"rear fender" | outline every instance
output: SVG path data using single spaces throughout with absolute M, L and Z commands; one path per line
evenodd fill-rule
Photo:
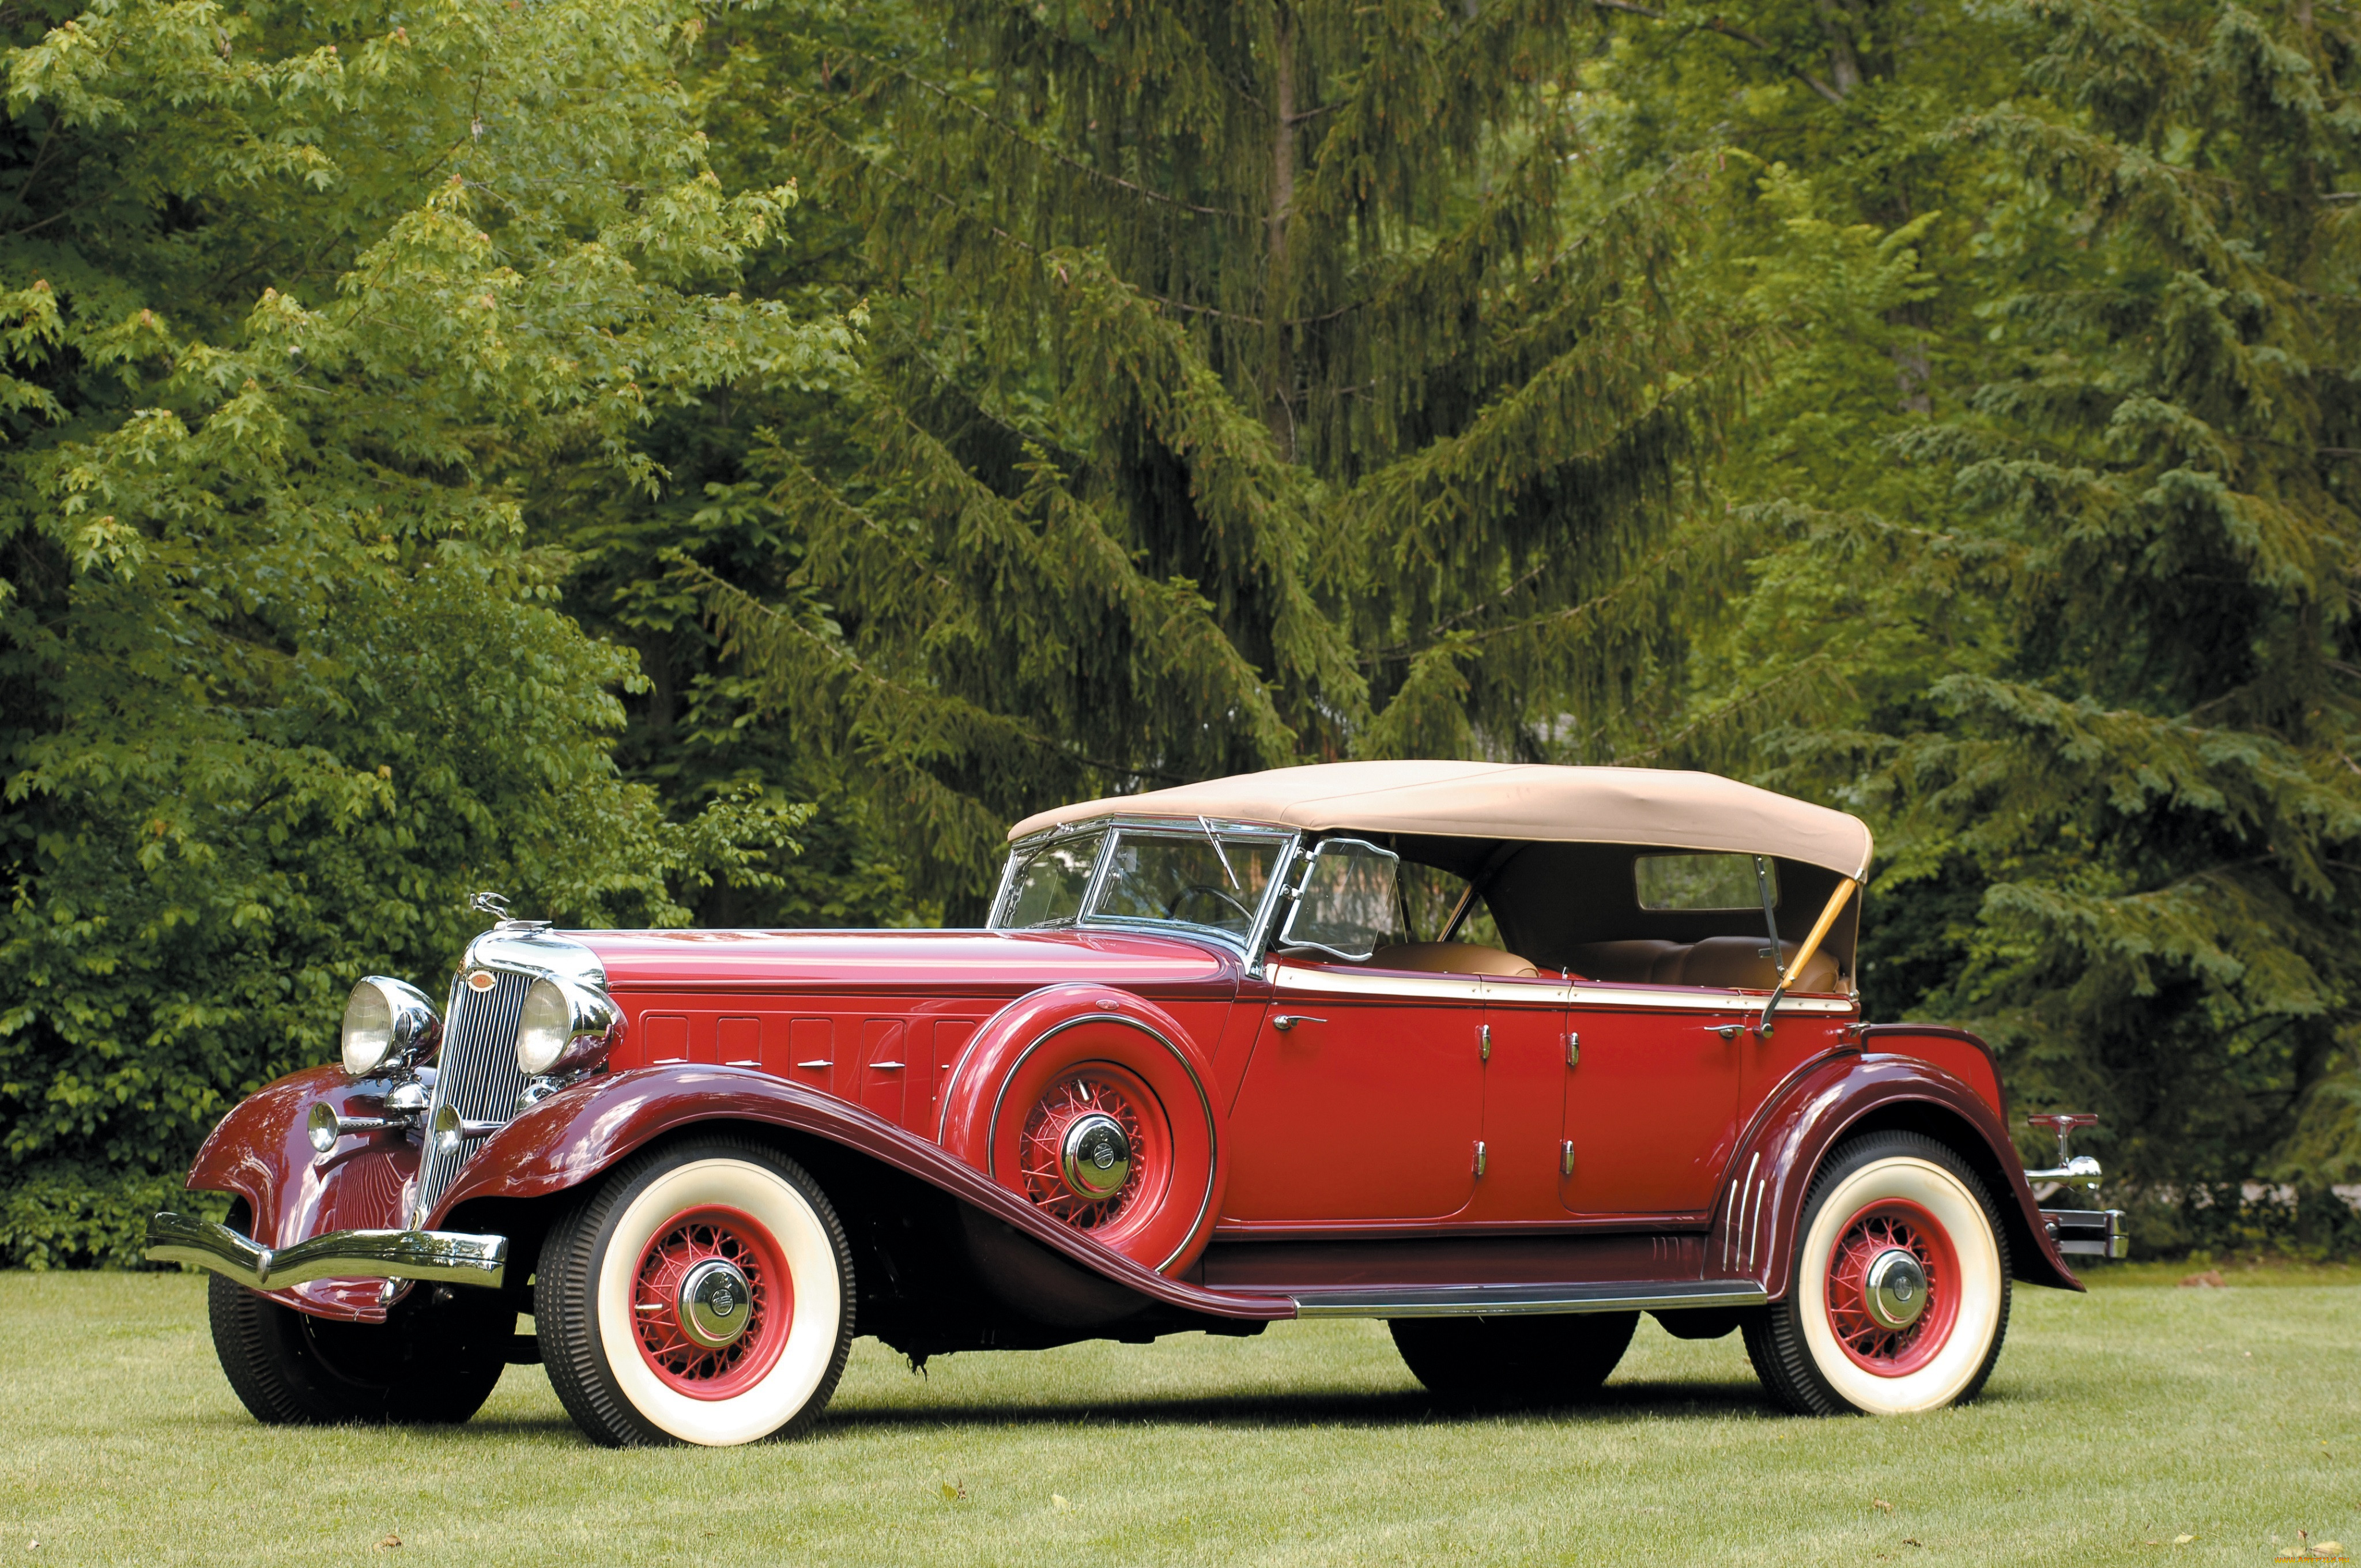
M 599 1077 L 544 1100 L 488 1137 L 427 1219 L 431 1228 L 466 1202 L 544 1200 L 584 1188 L 622 1158 L 657 1139 L 699 1126 L 757 1125 L 812 1135 L 905 1173 L 1016 1231 L 1088 1271 L 1156 1302 L 1194 1312 L 1259 1321 L 1293 1316 L 1290 1300 L 1209 1292 L 1148 1270 L 1040 1212 L 1035 1206 L 926 1139 L 849 1102 L 751 1069 L 693 1064 L 672 1064 Z
M 1724 1179 L 1708 1249 L 1708 1274 L 1752 1277 L 1775 1300 L 1786 1294 L 1806 1197 L 1830 1152 L 1850 1136 L 1885 1129 L 1924 1133 L 1955 1150 L 1984 1181 L 2009 1239 L 2014 1277 L 2029 1284 L 2083 1290 L 2049 1234 L 2011 1142 L 1992 1106 L 1966 1082 L 1920 1058 L 1846 1048 L 1803 1066 L 1769 1101 L 1741 1145 Z

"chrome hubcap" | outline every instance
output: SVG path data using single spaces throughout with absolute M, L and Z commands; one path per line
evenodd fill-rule
M 1887 1330 L 1904 1330 L 1917 1321 L 1927 1306 L 1927 1284 L 1923 1266 L 1912 1253 L 1900 1248 L 1888 1248 L 1872 1260 L 1863 1277 L 1864 1303 L 1870 1317 Z
M 686 1336 L 707 1349 L 721 1349 L 734 1343 L 748 1328 L 752 1293 L 746 1276 L 730 1261 L 716 1258 L 704 1260 L 689 1269 L 682 1278 L 678 1292 L 678 1321 Z
M 1094 1113 L 1077 1119 L 1066 1131 L 1061 1148 L 1061 1175 L 1068 1190 L 1087 1201 L 1098 1201 L 1111 1197 L 1122 1188 L 1129 1175 L 1132 1153 L 1127 1136 L 1119 1123 L 1106 1114 Z

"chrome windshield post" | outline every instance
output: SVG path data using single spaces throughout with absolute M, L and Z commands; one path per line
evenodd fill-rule
M 1247 934 L 1245 953 L 1246 973 L 1257 980 L 1263 977 L 1269 947 L 1282 920 L 1282 913 L 1295 896 L 1296 890 L 1292 885 L 1303 859 L 1303 834 L 1290 834 L 1280 850 L 1257 917 Z

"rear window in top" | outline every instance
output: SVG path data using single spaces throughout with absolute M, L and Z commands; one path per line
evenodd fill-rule
M 1634 865 L 1639 906 L 1652 910 L 1720 911 L 1763 908 L 1755 856 L 1727 853 L 1679 853 L 1638 856 Z M 1773 906 L 1777 905 L 1778 892 L 1776 865 L 1766 861 Z

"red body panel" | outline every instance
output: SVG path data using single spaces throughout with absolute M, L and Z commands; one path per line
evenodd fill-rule
M 1140 934 L 706 932 L 566 933 L 598 954 L 628 1025 L 611 1070 L 533 1106 L 481 1144 L 428 1224 L 479 1199 L 544 1199 L 581 1185 L 650 1139 L 701 1121 L 737 1119 L 814 1135 L 909 1173 L 1142 1296 L 1187 1310 L 1257 1319 L 1288 1315 L 1285 1300 L 1253 1295 L 1287 1287 L 1749 1279 L 1784 1294 L 1792 1236 L 1813 1172 L 1848 1129 L 1933 1117 L 2016 1209 L 2019 1277 L 2080 1288 L 2046 1232 L 2006 1135 L 1998 1075 L 1980 1044 L 1951 1030 L 1860 1026 L 1837 1014 L 1788 1014 L 1767 1040 L 1719 1026 L 1752 1022 L 1760 1000 L 1733 993 L 1727 1011 L 1702 1004 L 1697 990 L 1425 976 L 1425 992 L 1379 996 L 1369 986 L 1399 983 L 1365 968 L 1289 977 L 1284 990 L 1214 946 Z M 1162 1277 L 1047 1217 L 990 1176 L 982 1137 L 1011 1064 L 1062 1019 L 1094 1012 L 1135 1019 L 1178 1052 L 1175 1100 L 1202 1092 L 1216 1157 L 1201 1288 Z M 401 1225 L 417 1172 L 417 1145 L 398 1133 L 353 1141 L 323 1161 L 304 1139 L 304 1114 L 322 1100 L 352 1116 L 375 1113 L 384 1083 L 351 1084 L 332 1066 L 292 1075 L 236 1107 L 203 1146 L 189 1185 L 246 1197 L 259 1241 L 280 1246 L 327 1230 Z M 382 1316 L 373 1283 L 328 1281 L 278 1294 L 306 1311 L 364 1319 Z
M 1282 1298 L 1219 1295 L 1155 1274 L 1049 1217 L 991 1179 L 924 1139 L 840 1101 L 746 1069 L 672 1065 L 607 1076 L 578 1086 L 533 1106 L 488 1139 L 427 1221 L 433 1226 L 475 1198 L 541 1198 L 577 1187 L 652 1139 L 695 1124 L 719 1121 L 751 1122 L 812 1134 L 904 1170 L 1109 1278 L 1159 1302 L 1224 1317 L 1267 1320 L 1292 1316 L 1292 1304 Z
M 1230 1110 L 1231 1171 L 1223 1208 L 1224 1223 L 1317 1224 L 1324 1222 L 1432 1220 L 1450 1217 L 1467 1206 L 1475 1190 L 1474 1153 L 1484 1128 L 1484 1066 L 1477 1052 L 1481 1005 L 1419 1004 L 1387 999 L 1296 992 L 1269 1005 Z M 1282 1033 L 1269 1022 L 1276 1015 L 1307 1018 Z
M 1653 1215 L 1700 1222 L 1713 1207 L 1716 1184 L 1736 1139 L 1741 1112 L 1741 1066 L 1744 1047 L 1721 1039 L 1717 1028 L 1752 1019 L 1735 1005 L 1728 1013 L 1664 1012 L 1581 1006 L 1579 993 L 1568 1026 L 1578 1037 L 1579 1061 L 1562 1074 L 1563 1138 L 1572 1144 L 1573 1172 L 1562 1179 L 1555 1194 L 1562 1211 L 1584 1216 Z
M 1235 983 L 1236 962 L 1217 948 L 1159 936 L 1100 930 L 1026 933 L 939 930 L 798 931 L 673 930 L 636 931 L 582 930 L 561 933 L 598 955 L 612 992 L 664 992 L 706 995 L 746 992 L 786 994 L 1013 995 L 1057 981 L 1102 981 L 1159 995 L 1167 987 Z
M 413 1199 L 419 1164 L 418 1146 L 395 1134 L 346 1140 L 331 1157 L 321 1158 L 307 1141 L 306 1120 L 313 1104 L 325 1102 L 342 1115 L 363 1117 L 381 1114 L 385 1080 L 351 1081 L 338 1065 L 311 1068 L 278 1080 L 235 1106 L 202 1145 L 186 1182 L 191 1190 L 227 1192 L 246 1199 L 252 1216 L 252 1238 L 270 1247 L 284 1246 L 332 1230 L 399 1228 Z M 269 1293 L 272 1299 L 317 1315 L 373 1321 L 382 1317 L 376 1281 L 320 1280 Z
M 1165 938 L 1115 933 L 1016 934 L 949 931 L 770 932 L 726 931 L 566 932 L 598 956 L 628 1025 L 612 1064 L 619 1070 L 662 1065 L 727 1065 L 755 1068 L 805 1088 L 842 1098 L 911 1131 L 932 1134 L 939 1118 L 941 1088 L 979 1027 L 1011 1001 L 1043 986 L 1074 982 L 1113 984 L 1161 1003 L 1192 1041 L 1219 1042 L 1238 982 L 1238 965 L 1220 949 Z
M 1969 1036 L 1948 1031 L 1930 1035 L 1905 1025 L 1852 1031 L 1878 1050 L 1842 1042 L 1819 1058 L 1800 1065 L 1757 1112 L 1732 1160 L 1708 1239 L 1705 1277 L 1753 1279 L 1777 1299 L 1786 1294 L 1796 1229 L 1813 1177 L 1832 1146 L 1850 1132 L 1868 1126 L 1923 1124 L 1950 1135 L 1949 1142 L 1982 1174 L 2006 1225 L 2015 1211 L 2013 1268 L 2018 1279 L 2077 1290 L 2084 1288 L 2048 1233 L 1998 1112 L 1998 1080 L 1987 1054 Z M 1952 1058 L 1964 1075 L 1952 1073 L 1917 1053 Z

